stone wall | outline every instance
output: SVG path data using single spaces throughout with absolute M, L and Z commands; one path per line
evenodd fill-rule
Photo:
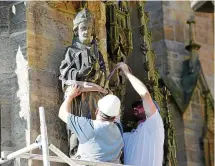
M 183 115 L 184 126 L 185 146 L 187 160 L 187 164 L 188 166 L 193 165 L 205 166 L 204 150 L 203 147 L 204 146 L 203 141 L 204 133 L 205 121 L 204 123 L 205 118 L 204 101 L 201 94 L 200 89 L 196 88 L 193 95 L 189 106 Z
M 213 92 L 213 70 L 214 60 L 212 55 L 214 54 L 213 42 L 213 14 L 207 13 L 194 13 L 190 6 L 190 2 L 188 1 L 179 2 L 175 1 L 163 1 L 161 2 L 146 2 L 146 9 L 149 13 L 150 19 L 150 26 L 153 38 L 153 48 L 155 49 L 157 57 L 156 60 L 156 64 L 162 77 L 165 81 L 165 83 L 169 83 L 169 81 L 175 82 L 179 81 L 186 70 L 186 64 L 189 57 L 189 52 L 185 48 L 185 44 L 189 39 L 189 28 L 186 23 L 190 16 L 195 14 L 195 37 L 194 41 L 202 46 L 199 52 L 199 58 L 208 84 L 212 94 Z M 190 103 L 186 110 L 181 110 L 173 100 L 171 104 L 172 113 L 176 130 L 176 136 L 178 147 L 177 151 L 178 165 L 204 165 L 203 135 L 204 135 L 203 131 L 205 126 L 205 116 L 204 102 L 201 96 L 203 95 L 199 87 L 194 90 Z M 175 86 L 172 90 L 179 88 Z M 185 111 L 185 113 L 181 112 Z
M 168 59 L 164 56 L 166 52 L 166 51 L 164 48 L 166 47 L 164 39 L 164 30 L 163 25 L 164 27 L 163 19 L 164 19 L 162 6 L 162 2 L 160 1 L 148 1 L 145 6 L 145 12 L 149 12 L 149 28 L 152 33 L 152 44 L 153 48 L 156 52 L 156 56 L 157 56 L 155 60 L 156 66 L 159 70 L 161 75 L 162 74 L 166 71 L 162 64 L 167 64 L 166 59 Z
M 56 8 L 52 8 L 47 2 L 29 2 L 27 5 L 27 34 L 29 71 L 30 93 L 31 124 L 31 143 L 39 133 L 39 121 L 38 106 L 44 106 L 46 111 L 47 126 L 48 130 L 49 142 L 56 146 L 66 153 L 68 152 L 68 148 L 66 130 L 66 126 L 58 117 L 59 108 L 63 100 L 63 95 L 61 87 L 61 83 L 58 79 L 59 73 L 59 68 L 61 61 L 65 58 L 64 53 L 67 46 L 71 45 L 73 34 L 72 30 L 74 17 L 77 12 L 77 8 L 74 7 L 76 3 L 74 2 L 68 2 L 71 8 L 67 9 L 67 12 L 60 11 Z M 104 31 L 105 27 L 105 6 L 100 2 L 94 2 L 93 4 L 89 1 L 88 7 L 96 17 L 96 34 L 99 39 L 99 47 L 107 63 L 106 48 L 106 32 Z M 39 165 L 39 162 L 33 162 L 33 165 Z M 60 165 L 56 163 L 52 163 L 52 165 Z
M 201 45 L 201 47 L 199 51 L 199 60 L 200 60 L 204 75 L 208 85 L 211 93 L 213 96 L 214 98 L 214 13 L 195 12 L 195 18 L 196 22 L 195 27 L 195 40 L 197 43 Z
M 63 12 L 49 6 L 47 2 L 0 2 L 0 99 L 1 121 L 1 149 L 4 150 L 9 148 L 16 150 L 34 142 L 37 136 L 40 132 L 39 115 L 38 106 L 45 106 L 49 139 L 49 143 L 52 143 L 66 153 L 68 152 L 67 140 L 65 124 L 60 121 L 58 117 L 58 111 L 63 98 L 60 81 L 58 80 L 60 63 L 67 46 L 71 45 L 72 37 L 72 21 L 77 9 L 74 2 L 70 2 L 71 9 Z M 166 2 L 152 1 L 146 3 L 146 9 L 149 13 L 150 19 L 150 25 L 153 39 L 152 43 L 157 55 L 156 64 L 162 77 L 169 75 L 172 79 L 177 79 L 181 77 L 184 60 L 186 60 L 189 54 L 185 49 L 185 43 L 189 38 L 187 20 L 193 12 L 188 2 L 164 1 Z M 182 114 L 174 101 L 171 102 L 172 113 L 176 130 L 178 148 L 177 153 L 178 161 L 178 165 L 203 165 L 204 162 L 202 142 L 204 122 L 204 105 L 198 87 L 194 93 L 190 104 L 183 115 Z M 214 64 L 213 54 L 214 50 L 213 31 L 213 15 L 208 13 L 196 13 L 196 21 L 195 30 L 196 42 L 202 45 L 199 52 L 199 56 L 206 79 L 211 90 L 213 90 L 213 70 Z M 140 49 L 139 24 L 137 15 L 136 4 L 130 8 L 134 48 L 132 54 L 127 58 L 127 62 L 131 68 L 134 75 L 143 80 L 145 76 L 143 64 L 145 60 Z M 108 67 L 106 41 L 105 22 L 106 24 L 105 7 L 102 2 L 88 2 L 88 8 L 95 14 L 96 20 L 96 32 L 99 39 L 99 46 Z M 132 101 L 139 98 L 137 94 L 128 82 L 126 97 L 126 109 L 130 109 Z M 41 165 L 41 162 L 30 161 L 28 165 Z M 25 165 L 28 163 L 23 161 L 14 165 Z M 52 163 L 52 165 L 62 165 Z
M 11 150 L 13 151 L 26 146 L 28 144 L 27 140 L 29 137 L 29 125 L 28 121 L 29 117 L 29 108 L 28 104 L 29 102 L 28 79 L 27 61 L 26 48 L 26 27 L 25 6 L 25 2 L 1 2 L 0 7 L 1 14 L 0 15 L 1 25 L 0 29 L 1 33 L 0 35 L 1 41 L 0 48 L 1 46 L 1 52 L 0 56 L 1 68 L 0 72 L 1 72 L 0 90 L 1 102 L 1 150 Z M 18 163 L 24 166 L 24 160 L 22 160 Z
M 12 102 L 13 94 L 11 88 L 13 87 L 14 83 L 11 82 L 11 80 L 15 80 L 15 75 L 14 70 L 12 70 L 11 66 L 15 64 L 10 54 L 9 41 L 9 26 L 8 22 L 9 20 L 9 16 L 8 12 L 9 10 L 9 6 L 8 8 L 9 3 L 4 2 L 0 2 L 0 51 L 1 49 L 0 56 L 0 99 L 1 119 L 1 150 L 3 150 L 7 147 L 11 147 L 12 146 L 11 133 L 11 111 L 12 107 L 11 102 Z
M 0 61 L 0 91 L 1 125 L 1 150 L 9 149 L 16 150 L 24 147 L 34 142 L 37 136 L 40 132 L 39 111 L 38 110 L 40 106 L 44 106 L 46 116 L 49 140 L 49 143 L 52 143 L 66 153 L 68 152 L 68 148 L 66 130 L 66 126 L 58 117 L 58 111 L 63 99 L 63 95 L 61 87 L 61 83 L 58 79 L 60 62 L 64 59 L 64 53 L 67 46 L 71 45 L 73 33 L 72 30 L 73 25 L 72 21 L 77 11 L 79 2 L 68 2 L 70 8 L 63 11 L 58 10 L 46 2 L 0 2 L 0 38 L 1 42 L 0 47 L 1 48 Z M 89 2 L 88 7 L 95 15 L 96 19 L 96 32 L 99 39 L 99 47 L 104 56 L 105 61 L 107 62 L 106 33 L 105 28 L 106 19 L 105 12 L 105 5 L 101 2 Z M 43 162 L 30 161 L 28 162 L 24 161 L 16 161 L 15 165 L 41 165 Z M 52 165 L 63 165 L 58 163 L 52 163 Z M 37 149 L 34 153 L 40 152 Z
M 90 11 L 94 14 L 95 18 L 95 27 L 96 35 L 98 39 L 98 45 L 99 49 L 101 52 L 103 56 L 105 63 L 107 71 L 107 74 L 109 74 L 108 56 L 107 55 L 107 41 L 106 24 L 106 8 L 104 3 L 100 1 L 91 1 L 89 0 L 88 3 L 88 7 Z
M 58 79 L 59 73 L 59 67 L 61 62 L 64 58 L 64 53 L 67 47 L 71 43 L 72 39 L 72 20 L 74 15 L 63 13 L 51 8 L 46 2 L 28 2 L 26 15 L 27 19 L 27 50 L 28 54 L 29 74 L 30 107 L 31 113 L 30 119 L 31 123 L 31 129 L 30 142 L 34 141 L 40 132 L 40 128 L 39 113 L 38 109 L 41 105 L 45 108 L 46 120 L 48 132 L 49 143 L 53 144 L 60 149 L 65 153 L 69 152 L 68 151 L 68 147 L 66 131 L 66 125 L 58 118 L 58 114 L 59 108 L 63 100 L 63 96 L 61 87 L 61 83 Z M 32 161 L 32 165 L 40 165 L 41 162 Z M 59 163 L 52 163 L 52 165 L 59 165 Z

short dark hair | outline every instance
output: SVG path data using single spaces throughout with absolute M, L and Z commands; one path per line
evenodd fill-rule
M 134 108 L 143 104 L 142 101 L 143 100 L 136 100 L 138 101 L 134 101 L 132 104 L 132 108 Z
M 143 105 L 142 99 L 141 99 L 139 100 L 138 100 L 132 103 L 132 108 L 134 108 L 141 105 L 142 107 Z M 160 112 L 160 108 L 158 104 L 154 99 L 153 102 L 159 112 Z

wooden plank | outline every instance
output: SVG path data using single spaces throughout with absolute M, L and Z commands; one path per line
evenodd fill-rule
M 19 156 L 20 158 L 29 159 L 39 160 L 43 161 L 43 156 L 40 154 L 36 154 L 24 153 Z M 55 156 L 49 156 L 49 160 L 52 162 L 67 163 L 60 158 L 61 157 Z M 8 154 L 12 153 L 12 151 L 3 151 L 2 154 Z
M 72 166 L 77 166 L 77 164 L 75 163 L 67 156 L 65 154 L 52 144 L 49 146 L 50 151 L 51 150 L 61 158 L 68 164 Z
M 67 163 L 73 166 L 73 162 L 75 164 L 95 166 L 124 166 L 121 164 L 110 163 L 104 162 L 96 162 L 92 161 L 80 160 L 72 159 L 67 156 L 56 147 L 55 146 L 51 144 L 49 147 L 51 150 L 64 160 L 64 159 L 68 161 Z
M 61 158 L 61 155 L 60 157 L 58 156 L 49 156 L 49 161 L 51 162 L 66 163 L 71 165 L 73 163 L 80 165 L 83 164 L 93 166 L 124 166 L 121 164 L 117 164 L 102 162 L 85 161 L 84 160 L 72 159 L 67 156 L 57 148 L 53 145 L 51 146 L 50 144 L 51 148 L 49 147 L 54 153 L 56 153 L 56 149 L 58 149 L 57 152 L 59 152 L 60 151 L 63 156 L 67 158 L 69 162 L 70 163 L 68 163 Z M 19 158 L 30 159 L 43 161 L 43 156 L 40 154 L 34 154 L 24 153 L 20 155 L 19 154 Z M 9 154 L 13 153 L 13 151 L 4 151 L 1 153 L 5 156 L 7 156 Z M 3 161 L 7 162 L 4 160 L 0 160 L 0 164 Z M 53 149 L 53 150 L 51 149 L 52 147 Z

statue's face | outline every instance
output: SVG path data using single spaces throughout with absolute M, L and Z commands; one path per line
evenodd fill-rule
M 89 44 L 91 42 L 92 38 L 92 34 L 93 26 L 92 22 L 84 21 L 85 22 L 81 22 L 78 27 L 78 34 L 80 42 L 84 44 Z

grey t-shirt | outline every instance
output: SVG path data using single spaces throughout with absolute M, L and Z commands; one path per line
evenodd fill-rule
M 88 119 L 84 117 L 80 117 L 70 114 L 69 113 L 68 120 L 68 126 L 77 136 L 80 143 L 77 154 L 81 156 L 81 159 L 95 161 L 114 162 L 119 158 L 121 150 L 123 147 L 123 141 L 121 132 L 121 123 L 119 122 L 106 122 Z

